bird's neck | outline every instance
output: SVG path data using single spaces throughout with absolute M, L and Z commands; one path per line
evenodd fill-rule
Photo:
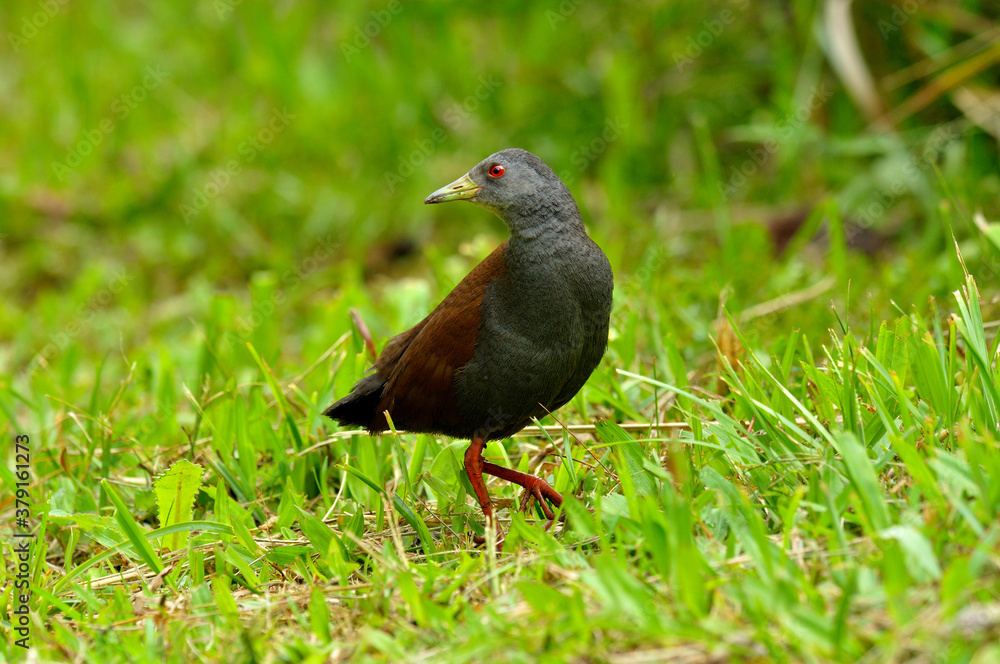
M 508 241 L 505 256 L 508 269 L 526 278 L 535 273 L 537 267 L 542 267 L 543 275 L 548 275 L 552 269 L 566 261 L 572 261 L 577 252 L 589 243 L 582 221 L 578 214 L 564 218 L 550 218 L 543 224 L 534 223 L 523 227 L 511 225 L 511 235 Z
M 564 202 L 543 201 L 535 208 L 523 208 L 515 210 L 507 210 L 502 216 L 511 233 L 510 244 L 527 246 L 542 243 L 562 244 L 557 240 L 585 233 L 581 216 L 574 201 Z

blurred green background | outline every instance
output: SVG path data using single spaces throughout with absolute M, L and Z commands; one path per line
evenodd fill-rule
M 46 1 L 4 2 L 0 15 L 6 42 L 0 52 L 0 370 L 8 386 L 75 399 L 102 356 L 149 357 L 168 345 L 186 383 L 199 384 L 199 340 L 212 325 L 252 332 L 270 359 L 286 368 L 307 365 L 349 327 L 345 306 L 359 306 L 378 339 L 419 317 L 505 234 L 502 223 L 472 206 L 424 207 L 422 197 L 498 149 L 516 145 L 535 152 L 565 178 L 624 285 L 636 271 L 645 282 L 618 305 L 644 314 L 654 300 L 666 328 L 704 352 L 721 293 L 736 311 L 814 282 L 810 264 L 831 260 L 825 250 L 777 255 L 776 249 L 817 205 L 835 202 L 849 237 L 870 253 L 832 256 L 861 311 L 870 291 L 877 315 L 952 290 L 959 267 L 949 248 L 955 232 L 972 263 L 991 256 L 969 220 L 978 208 L 991 220 L 998 214 L 997 109 L 997 6 L 987 2 L 865 2 L 853 7 L 853 22 L 835 21 L 837 2 L 746 2 L 513 3 L 486 8 L 454 3 L 152 2 L 136 4 Z M 835 44 L 855 39 L 861 59 L 852 65 Z M 273 314 L 253 307 L 280 290 Z M 830 323 L 825 296 L 814 314 Z M 108 369 L 122 374 L 128 363 L 112 362 Z M 858 95 L 844 81 L 861 79 Z
M 33 572 L 42 607 L 33 624 L 58 657 L 92 645 L 95 661 L 162 661 L 171 641 L 225 656 L 241 648 L 276 651 L 307 633 L 294 602 L 308 591 L 313 632 L 329 643 L 328 601 L 337 590 L 309 563 L 340 554 L 327 532 L 357 533 L 369 548 L 339 566 L 361 581 L 345 598 L 335 639 L 351 645 L 362 630 L 371 647 L 397 662 L 416 646 L 438 656 L 446 635 L 466 644 L 468 660 L 481 661 L 484 648 L 517 648 L 526 630 L 537 645 L 597 660 L 615 649 L 624 611 L 677 623 L 655 629 L 624 621 L 633 644 L 663 644 L 662 634 L 697 635 L 710 653 L 730 623 L 753 622 L 753 639 L 736 634 L 737 653 L 767 640 L 767 657 L 855 660 L 876 644 L 891 652 L 898 642 L 882 612 L 888 600 L 898 632 L 938 655 L 933 573 L 914 585 L 877 529 L 862 548 L 826 555 L 845 515 L 864 511 L 834 477 L 842 465 L 823 441 L 788 453 L 809 472 L 762 460 L 748 484 L 698 419 L 747 412 L 719 367 L 752 354 L 761 368 L 772 365 L 821 420 L 845 428 L 859 407 L 846 358 L 865 345 L 885 351 L 879 323 L 913 313 L 890 330 L 922 337 L 909 345 L 917 360 L 965 352 L 946 321 L 967 267 L 979 284 L 986 327 L 995 334 L 1000 266 L 1000 8 L 994 0 L 812 0 L 500 3 L 167 1 L 4 0 L 0 19 L 0 437 L 31 434 L 33 519 L 48 518 Z M 340 437 L 318 411 L 348 390 L 370 363 L 349 314 L 357 309 L 379 345 L 423 316 L 507 235 L 501 221 L 473 205 L 424 206 L 423 197 L 506 146 L 535 152 L 564 178 L 617 275 L 608 355 L 582 392 L 559 413 L 563 422 L 686 420 L 693 433 L 596 447 L 606 461 L 626 443 L 655 458 L 664 495 L 681 486 L 671 505 L 648 503 L 647 525 L 667 514 L 681 542 L 698 542 L 708 560 L 648 604 L 627 604 L 655 574 L 648 561 L 668 548 L 631 546 L 625 517 L 593 536 L 571 530 L 527 567 L 497 575 L 478 552 L 448 550 L 445 564 L 407 553 L 439 627 L 419 633 L 394 597 L 416 591 L 408 572 L 396 577 L 380 494 L 369 487 L 398 482 L 400 464 L 420 483 L 395 495 L 432 524 L 442 546 L 455 547 L 473 519 L 447 439 Z M 195 607 L 161 640 L 136 598 L 136 556 L 109 559 L 106 549 L 163 524 L 151 480 L 181 458 L 205 475 L 191 519 L 235 523 L 223 539 L 204 532 L 167 579 L 181 590 L 148 594 Z M 900 522 L 921 523 L 950 571 L 941 584 L 949 612 L 971 598 L 995 600 L 996 557 L 975 552 L 982 532 L 921 495 L 879 447 L 885 506 L 899 504 Z M 730 564 L 735 542 L 715 507 L 744 494 L 762 543 L 782 540 L 796 584 Z M 944 398 L 949 419 L 915 425 L 937 458 L 955 459 L 954 436 L 974 426 Z M 591 464 L 576 490 L 598 514 L 626 501 L 613 474 Z M 275 630 L 254 604 L 251 561 L 260 574 L 292 581 Z M 491 455 L 546 473 L 554 467 L 547 441 L 541 455 L 524 439 L 491 446 Z M 689 388 L 707 401 L 674 400 L 619 369 Z M 973 383 L 952 358 L 934 375 L 948 396 Z M 258 543 L 273 535 L 301 549 L 262 563 Z M 746 384 L 794 412 L 754 367 Z M 707 471 L 735 478 L 730 493 L 705 485 Z M 799 571 L 802 533 L 820 571 Z M 373 479 L 368 485 L 339 465 L 349 461 Z M 566 456 L 604 461 L 565 442 Z M 924 374 L 912 402 L 927 410 Z M 674 587 L 698 599 L 689 615 Z M 786 614 L 769 612 L 780 586 Z M 552 472 L 573 491 L 565 462 Z M 745 336 L 736 340 L 724 312 L 729 311 Z M 826 397 L 842 386 L 841 412 Z M 601 610 L 605 637 L 590 628 Z M 811 644 L 820 621 L 830 634 Z M 976 495 L 969 479 L 955 496 Z M 15 509 L 8 491 L 2 524 Z M 995 621 L 975 638 L 995 637 Z M 321 537 L 309 549 L 299 533 Z M 510 486 L 493 494 L 514 501 Z

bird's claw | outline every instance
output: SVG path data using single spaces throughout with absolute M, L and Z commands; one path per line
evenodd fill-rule
M 551 522 L 555 520 L 555 514 L 547 502 L 551 502 L 556 508 L 561 505 L 563 500 L 560 494 L 553 489 L 547 482 L 540 478 L 532 478 L 535 480 L 525 484 L 521 499 L 520 510 L 527 513 L 533 498 L 537 501 L 545 517 Z

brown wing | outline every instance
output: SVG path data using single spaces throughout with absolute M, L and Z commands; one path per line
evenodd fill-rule
M 505 271 L 504 253 L 506 240 L 466 276 L 432 313 L 411 329 L 393 338 L 377 361 L 375 367 L 378 374 L 386 378 L 386 386 L 377 408 L 374 429 L 387 429 L 384 412 L 388 410 L 397 429 L 415 432 L 431 432 L 458 435 L 471 425 L 463 426 L 458 412 L 455 388 L 455 372 L 465 366 L 472 357 L 481 319 L 480 307 L 488 284 Z

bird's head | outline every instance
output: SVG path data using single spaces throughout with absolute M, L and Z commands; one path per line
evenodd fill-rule
M 579 217 L 575 203 L 567 188 L 554 171 L 533 154 L 522 149 L 512 148 L 494 153 L 457 180 L 434 192 L 425 199 L 426 204 L 440 203 L 457 200 L 467 200 L 493 211 L 512 227 L 517 219 L 538 218 L 541 210 L 543 218 L 563 210 Z

